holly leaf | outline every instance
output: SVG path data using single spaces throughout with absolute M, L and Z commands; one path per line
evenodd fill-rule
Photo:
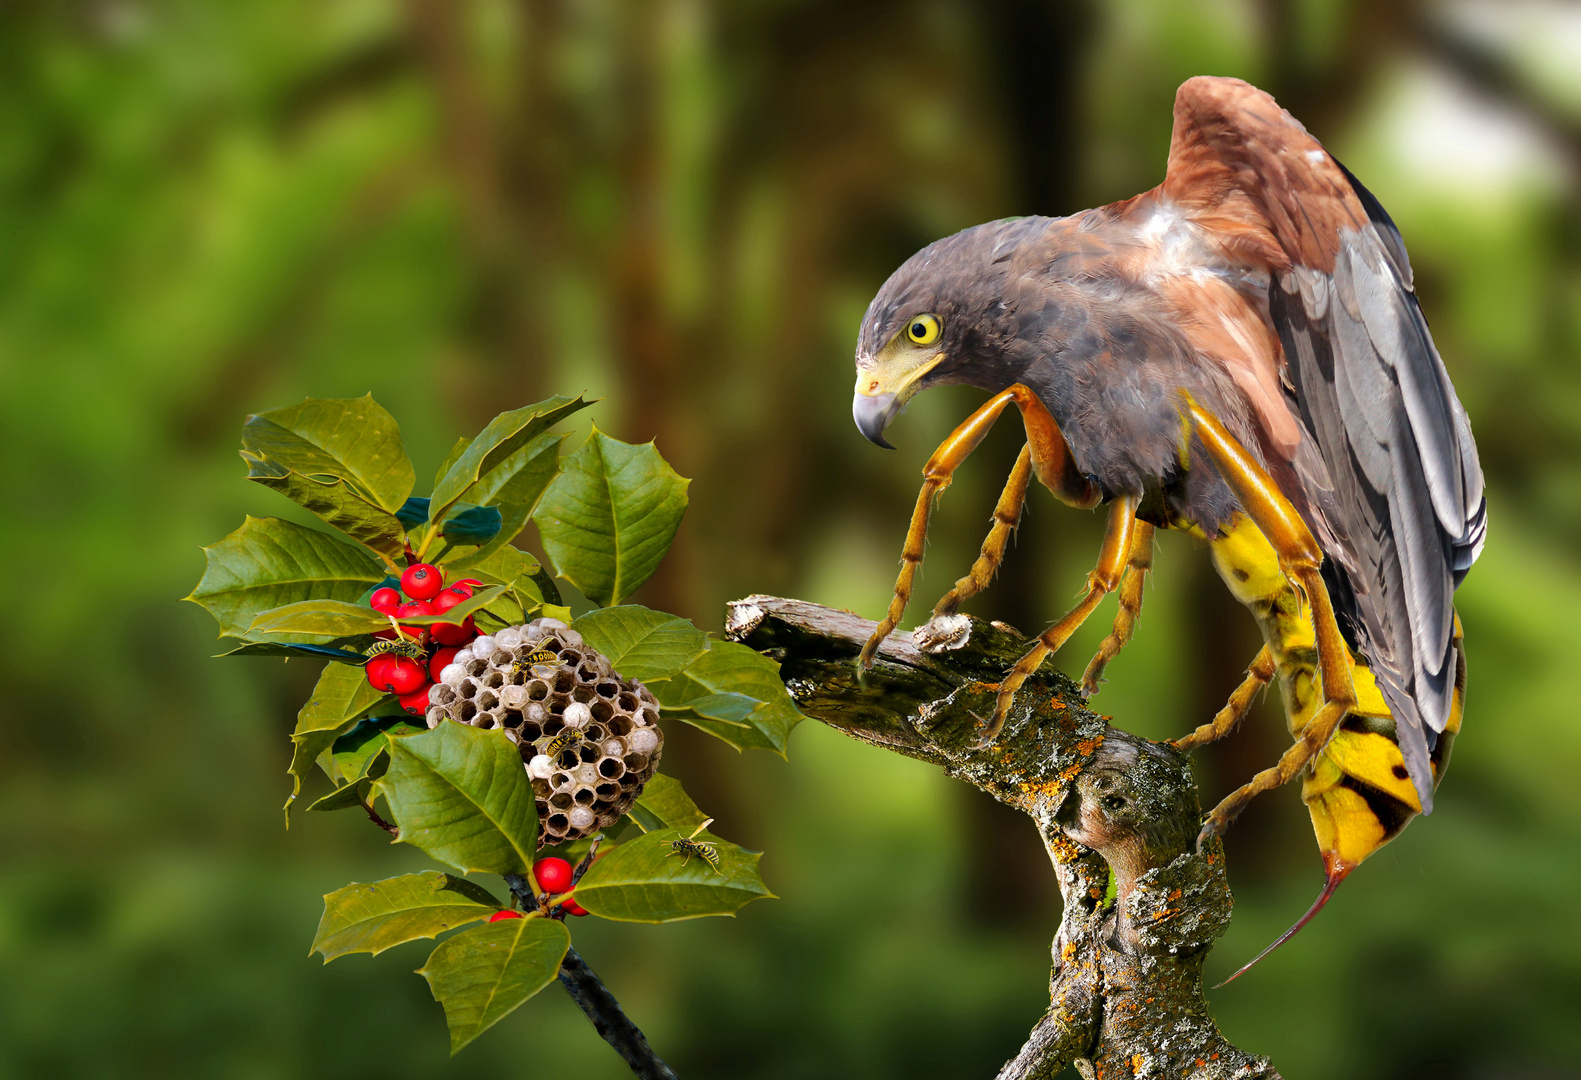
M 776 662 L 737 642 L 709 642 L 709 648 L 677 676 L 649 683 L 649 687 L 666 712 L 739 748 L 767 748 L 783 756 L 790 732 L 802 718 L 784 687 Z
M 497 511 L 500 516 L 500 528 L 477 551 L 465 554 L 454 561 L 458 570 L 468 570 L 472 564 L 488 559 L 495 552 L 509 545 L 522 531 L 545 491 L 560 471 L 559 449 L 566 435 L 549 433 L 538 436 L 484 476 L 469 495 L 472 500 Z M 445 539 L 458 545 L 464 541 L 452 536 L 448 521 L 444 530 Z
M 221 636 L 246 638 L 254 616 L 260 612 L 311 599 L 354 602 L 386 576 L 386 566 L 363 547 L 348 544 L 327 533 L 279 519 L 248 517 L 240 528 L 214 545 L 204 548 L 207 564 L 202 579 L 187 599 L 208 611 L 219 621 Z
M 387 747 L 387 733 L 393 733 L 397 736 L 419 733 L 428 729 L 425 724 L 414 723 L 410 716 L 365 717 L 336 739 L 330 748 L 325 771 L 336 784 L 346 784 L 369 777 L 375 767 L 375 762 Z
M 647 781 L 638 797 L 634 808 L 645 812 L 647 821 L 632 815 L 646 833 L 668 828 L 689 833 L 708 818 L 684 791 L 679 781 L 667 775 L 657 773 Z
M 748 851 L 703 831 L 695 840 L 712 846 L 719 856 L 718 872 L 704 859 L 694 854 L 689 860 L 673 851 L 672 842 L 692 834 L 695 826 L 684 829 L 670 828 L 644 834 L 619 846 L 593 863 L 574 889 L 575 900 L 591 913 L 615 920 L 654 923 L 675 921 L 714 915 L 731 915 L 754 899 L 773 896 L 762 880 L 757 866 L 762 854 Z
M 595 604 L 603 608 L 620 603 L 652 575 L 669 547 L 686 508 L 689 481 L 677 475 L 652 444 L 633 445 L 608 437 L 595 428 L 585 444 L 564 460 L 564 470 L 548 489 L 533 515 L 557 574 L 576 585 Z
M 356 495 L 391 514 L 400 508 L 415 484 L 415 472 L 406 454 L 396 422 L 370 395 L 352 399 L 307 399 L 300 404 L 249 416 L 243 428 L 243 449 L 250 454 L 265 457 L 305 477 L 323 476 L 342 479 Z
M 369 497 L 338 476 L 307 476 L 261 453 L 244 449 L 240 454 L 248 467 L 248 478 L 283 495 L 314 513 L 327 523 L 357 541 L 393 559 L 402 556 L 405 546 L 405 529 L 399 517 L 370 501 Z
M 346 809 L 366 807 L 372 782 L 365 779 L 344 784 L 306 806 L 307 812 L 331 812 Z
M 464 724 L 442 723 L 431 731 L 388 739 L 390 765 L 377 784 L 400 831 L 397 838 L 464 872 L 527 873 L 536 849 L 537 817 L 532 790 L 517 747 L 499 730 L 481 730 Z
M 334 643 L 323 644 L 284 642 L 256 641 L 245 643 L 221 653 L 215 654 L 215 658 L 234 656 L 255 656 L 302 657 L 322 659 L 331 659 L 360 666 L 365 663 L 366 658 L 363 653 L 352 648 L 337 647 Z M 351 641 L 365 640 L 359 637 Z
M 472 596 L 438 615 L 404 617 L 400 619 L 401 625 L 428 626 L 444 623 L 459 625 L 469 616 L 488 607 L 503 596 L 507 591 L 504 586 L 494 585 L 476 591 Z
M 320 636 L 334 638 L 364 636 L 390 629 L 389 618 L 363 604 L 334 600 L 307 600 L 285 605 L 257 613 L 247 630 L 251 634 Z
M 404 875 L 372 883 L 353 883 L 324 896 L 324 911 L 309 953 L 319 952 L 326 962 L 347 954 L 365 952 L 374 955 L 408 941 L 435 937 L 450 929 L 492 916 L 502 906 L 482 888 L 464 879 L 436 871 Z
M 293 757 L 288 771 L 293 779 L 293 790 L 284 807 L 289 823 L 289 809 L 300 793 L 302 781 L 315 760 L 334 743 L 342 729 L 377 706 L 393 703 L 394 699 L 372 687 L 361 668 L 339 663 L 327 663 L 309 699 L 299 711 L 296 728 L 292 735 Z
M 491 478 L 489 474 L 503 466 L 508 469 L 515 454 L 562 420 L 590 404 L 580 398 L 574 399 L 557 396 L 545 401 L 507 412 L 495 417 L 460 453 L 436 483 L 431 498 L 430 521 L 442 521 L 453 505 L 464 498 L 470 502 L 481 504 L 486 500 L 474 496 L 476 487 L 497 492 L 506 481 L 500 478 Z
M 647 681 L 667 678 L 675 675 L 701 656 L 708 647 L 707 637 L 688 620 L 637 605 L 624 605 L 592 611 L 575 620 L 571 626 L 609 660 L 622 677 Z
M 418 973 L 428 981 L 432 994 L 444 1009 L 450 1033 L 452 1056 L 555 979 L 570 945 L 570 934 L 560 921 L 536 917 L 504 920 L 476 927 L 451 937 L 436 947 Z

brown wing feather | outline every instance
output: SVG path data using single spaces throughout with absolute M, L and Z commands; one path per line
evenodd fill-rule
M 1178 90 L 1167 178 L 1158 193 L 1186 211 L 1228 262 L 1269 271 L 1268 316 L 1282 343 L 1281 371 L 1288 407 L 1321 459 L 1302 445 L 1289 463 L 1330 557 L 1324 571 L 1355 640 L 1371 665 L 1395 714 L 1405 759 L 1425 806 L 1432 805 L 1428 752 L 1448 719 L 1455 667 L 1452 592 L 1479 552 L 1485 531 L 1483 480 L 1471 431 L 1415 299 L 1409 263 L 1397 229 L 1374 198 L 1268 95 L 1237 79 L 1195 78 Z

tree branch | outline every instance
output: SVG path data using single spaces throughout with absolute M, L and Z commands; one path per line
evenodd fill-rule
M 999 1074 L 1000 1080 L 1048 1079 L 1072 1064 L 1086 1077 L 1278 1079 L 1271 1063 L 1228 1044 L 1209 1015 L 1200 974 L 1210 945 L 1228 926 L 1232 901 L 1225 877 L 1222 845 L 1216 840 L 1199 855 L 1194 846 L 1202 814 L 1184 756 L 1170 746 L 1135 737 L 1087 710 L 1076 686 L 1059 673 L 1035 675 L 1020 693 L 1000 737 L 987 749 L 978 747 L 978 717 L 991 715 L 998 680 L 1026 647 L 1023 638 L 1003 626 L 952 615 L 886 641 L 871 672 L 859 673 L 853 660 L 875 624 L 857 616 L 797 600 L 756 596 L 730 604 L 728 635 L 779 660 L 787 687 L 805 713 L 859 740 L 936 765 L 1030 815 L 1052 859 L 1064 901 L 1063 921 L 1054 941 L 1051 1005 L 1019 1053 Z M 1116 896 L 1105 902 L 1112 875 Z
M 675 1074 L 653 1050 L 642 1032 L 626 1015 L 616 998 L 573 948 L 568 950 L 558 973 L 560 983 L 593 1024 L 598 1034 L 616 1050 L 640 1080 L 677 1080 Z M 525 876 L 512 874 L 504 877 L 508 888 L 525 910 L 531 910 L 540 906 L 540 899 Z

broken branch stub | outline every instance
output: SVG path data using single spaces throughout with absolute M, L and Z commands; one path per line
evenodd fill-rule
M 1278 1078 L 1268 1059 L 1247 1054 L 1225 1041 L 1208 1012 L 1200 975 L 1207 951 L 1228 926 L 1232 904 L 1220 841 L 1194 850 L 1202 814 L 1184 754 L 1111 726 L 1086 708 L 1076 684 L 1057 672 L 1038 673 L 1019 692 L 1002 734 L 986 749 L 978 745 L 980 719 L 991 715 L 999 679 L 1027 647 L 1023 637 L 1006 627 L 958 615 L 885 640 L 870 671 L 861 672 L 854 661 L 875 624 L 850 613 L 791 599 L 756 595 L 730 604 L 727 634 L 781 662 L 781 676 L 802 711 L 853 738 L 928 762 L 1030 815 L 1053 862 L 1064 903 L 1063 921 L 1054 941 L 1050 1007 L 1018 1055 L 999 1073 L 1000 1080 L 1051 1078 L 1073 1063 L 1082 1075 L 1148 1078 Z M 1111 872 L 1116 892 L 1106 903 Z

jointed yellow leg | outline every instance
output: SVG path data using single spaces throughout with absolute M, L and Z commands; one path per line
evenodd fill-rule
M 1276 766 L 1258 773 L 1252 780 L 1222 801 L 1209 815 L 1201 836 L 1221 834 L 1251 799 L 1294 778 L 1326 746 L 1344 716 L 1357 701 L 1349 652 L 1338 627 L 1332 604 L 1319 572 L 1324 555 L 1301 517 L 1268 474 L 1217 419 L 1188 398 L 1184 416 L 1251 519 L 1273 547 L 1284 575 L 1304 593 L 1312 614 L 1323 703 Z
M 1081 686 L 1083 696 L 1090 697 L 1097 692 L 1106 666 L 1129 642 L 1142 607 L 1146 578 L 1152 566 L 1154 528 L 1148 522 L 1136 521 L 1129 562 L 1119 590 L 1119 605 L 1110 634 L 1105 638 L 1084 673 Z
M 1191 734 L 1173 741 L 1173 745 L 1181 750 L 1190 751 L 1228 735 L 1244 717 L 1258 693 L 1267 686 L 1275 674 L 1276 666 L 1271 648 L 1265 645 L 1258 653 L 1249 667 L 1246 679 L 1231 695 L 1225 707 L 1208 723 L 1201 725 Z
M 991 528 L 981 547 L 979 556 L 966 576 L 959 579 L 948 593 L 938 601 L 933 610 L 933 617 L 953 614 L 963 602 L 984 590 L 1002 565 L 1009 539 L 1018 526 L 1025 501 L 1032 470 L 1030 445 L 1024 445 L 1019 455 L 993 513 Z
M 1073 609 L 1040 636 L 1029 651 L 1019 660 L 1001 682 L 996 698 L 994 714 L 987 725 L 982 740 L 984 744 L 992 741 L 1002 728 L 1014 694 L 1049 655 L 1058 650 L 1081 625 L 1107 594 L 1116 588 L 1127 565 L 1138 523 L 1135 516 L 1138 500 L 1136 496 L 1118 496 L 1111 502 L 1105 537 L 1096 566 L 1089 574 L 1086 595 Z
M 1102 493 L 1077 470 L 1057 424 L 1035 393 L 1019 383 L 996 395 L 977 410 L 942 443 L 923 468 L 924 482 L 916 503 L 902 554 L 902 566 L 888 610 L 863 648 L 859 661 L 864 668 L 871 667 L 879 647 L 901 620 L 913 590 L 916 571 L 921 561 L 934 498 L 949 485 L 957 468 L 981 442 L 1005 408 L 1013 402 L 1020 411 L 1027 436 L 1026 454 L 1038 478 L 1062 501 L 1088 509 L 1097 504 Z M 1013 527 L 1000 528 L 996 509 L 996 522 L 978 562 L 989 579 Z M 1024 499 L 1024 481 L 1019 499 L 1015 498 L 1016 475 L 1021 469 L 1019 461 L 999 505 Z M 990 545 L 998 542 L 998 557 L 991 556 Z M 971 579 L 976 579 L 978 567 L 974 566 Z

